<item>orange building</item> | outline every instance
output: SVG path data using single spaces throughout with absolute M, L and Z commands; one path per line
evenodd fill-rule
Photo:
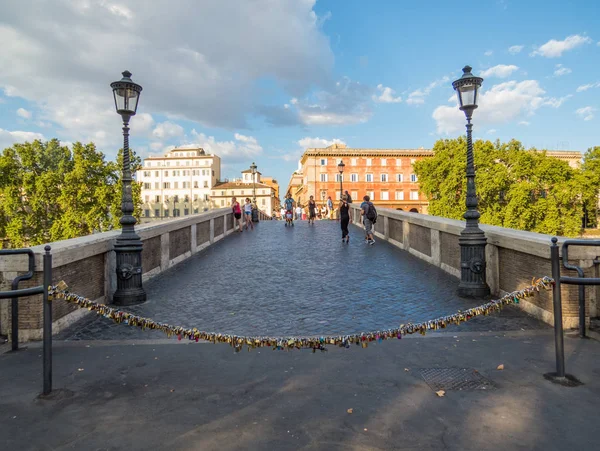
M 432 150 L 418 149 L 352 149 L 343 144 L 334 144 L 326 148 L 309 148 L 302 155 L 299 168 L 292 177 L 287 192 L 291 192 L 293 198 L 302 205 L 306 204 L 309 196 L 313 195 L 317 203 L 323 203 L 330 195 L 333 200 L 338 200 L 340 196 L 340 178 L 344 191 L 348 191 L 354 202 L 361 202 L 363 195 L 368 195 L 377 206 L 421 213 L 427 213 L 428 200 L 420 192 L 417 178 L 413 171 L 413 164 L 419 160 L 433 155 Z M 343 176 L 339 175 L 338 164 L 342 160 L 345 165 Z

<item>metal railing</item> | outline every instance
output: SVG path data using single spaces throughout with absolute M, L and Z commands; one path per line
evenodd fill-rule
M 570 264 L 568 260 L 568 252 L 569 246 L 600 247 L 600 240 L 565 240 L 562 244 L 562 260 L 564 268 L 577 271 L 578 277 L 561 276 L 561 266 L 560 264 L 561 256 L 559 255 L 558 238 L 552 237 L 551 254 L 552 276 L 555 282 L 553 290 L 554 327 L 555 337 L 556 369 L 556 373 L 551 375 L 551 378 L 561 381 L 565 380 L 568 376 L 565 371 L 564 354 L 561 284 L 579 285 L 578 299 L 579 301 L 579 335 L 582 339 L 586 337 L 586 332 L 585 285 L 600 285 L 600 278 L 585 277 L 583 269 L 576 265 Z M 599 260 L 597 258 L 592 261 L 597 264 Z
M 14 249 L 0 250 L 0 255 L 28 255 L 29 263 L 28 271 L 25 275 L 17 276 L 12 282 L 11 287 L 12 291 L 0 291 L 0 299 L 11 299 L 12 305 L 11 319 L 12 323 L 11 337 L 12 343 L 12 351 L 18 351 L 18 298 L 40 294 L 44 295 L 43 296 L 43 395 L 48 395 L 52 390 L 52 308 L 48 294 L 48 289 L 52 284 L 52 256 L 50 252 L 50 246 L 45 246 L 45 253 L 43 257 L 43 284 L 35 287 L 22 289 L 18 289 L 19 282 L 33 278 L 35 267 L 35 254 L 29 249 Z

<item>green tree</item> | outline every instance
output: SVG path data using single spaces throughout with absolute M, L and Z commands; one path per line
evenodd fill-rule
M 123 155 L 123 149 L 121 148 L 118 152 L 116 164 L 114 162 L 114 170 L 116 174 L 118 174 L 116 185 L 114 189 L 118 194 L 118 196 L 114 197 L 110 208 L 111 223 L 113 228 L 120 228 L 121 206 L 122 177 Z M 142 208 L 141 189 L 141 183 L 134 180 L 132 182 L 132 194 L 134 206 L 134 211 L 133 215 L 139 222 L 140 220 Z M 136 155 L 134 151 L 130 149 L 130 163 L 132 178 L 142 167 L 142 162 L 140 157 Z
M 581 171 L 571 168 L 566 162 L 547 156 L 545 151 L 525 150 L 520 142 L 513 140 L 507 143 L 477 140 L 474 144 L 474 158 L 476 169 L 476 184 L 482 223 L 543 233 L 575 236 L 580 233 L 583 210 L 583 187 L 581 183 Z M 419 178 L 421 191 L 430 199 L 429 214 L 461 220 L 465 210 L 466 188 L 465 168 L 466 164 L 466 139 L 461 137 L 456 139 L 438 140 L 433 147 L 434 157 L 415 163 L 415 171 Z
M 22 247 L 86 235 L 119 227 L 121 190 L 121 167 L 118 162 L 106 161 L 104 154 L 98 151 L 93 143 L 85 145 L 77 142 L 70 149 L 54 139 L 46 142 L 36 141 L 31 143 L 17 144 L 5 149 L 0 156 L 0 235 L 3 247 Z M 140 184 L 133 182 L 134 203 L 138 218 L 141 208 Z M 140 167 L 140 159 L 132 152 L 131 157 L 136 167 Z
M 596 146 L 588 149 L 583 158 L 583 162 L 580 174 L 580 184 L 582 187 L 582 197 L 584 209 L 587 214 L 589 226 L 598 226 L 600 213 L 598 207 L 598 201 L 600 193 L 600 146 Z

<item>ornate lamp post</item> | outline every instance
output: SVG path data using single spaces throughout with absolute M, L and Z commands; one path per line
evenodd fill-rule
M 129 120 L 136 112 L 142 87 L 131 80 L 132 74 L 128 71 L 124 71 L 122 80 L 111 83 L 117 113 L 122 116 L 124 141 L 123 150 L 122 185 L 122 199 L 120 223 L 122 227 L 122 232 L 116 240 L 114 247 L 116 255 L 117 289 L 113 296 L 113 303 L 120 305 L 129 305 L 144 302 L 147 297 L 142 285 L 142 273 L 141 256 L 143 245 L 140 238 L 135 232 L 136 219 L 133 215 L 134 209 L 131 184 L 132 180 L 130 164 L 129 141 Z
M 257 167 L 254 161 L 250 167 L 252 175 L 253 183 L 253 199 L 252 203 L 253 207 L 252 212 L 252 220 L 253 222 L 257 222 L 259 221 L 258 216 L 258 209 L 256 201 L 256 177 Z
M 342 200 L 343 192 L 343 184 L 342 186 L 343 180 L 343 174 L 345 166 L 345 165 L 341 159 L 340 162 L 338 165 L 338 170 L 340 174 L 340 201 Z
M 477 209 L 478 201 L 476 193 L 474 159 L 472 139 L 472 126 L 471 122 L 473 111 L 477 108 L 478 92 L 484 79 L 472 75 L 470 66 L 464 66 L 462 77 L 453 82 L 453 87 L 457 92 L 460 108 L 465 113 L 467 121 L 467 163 L 466 167 L 467 189 L 466 204 L 467 210 L 464 215 L 466 226 L 461 232 L 459 239 L 461 251 L 461 278 L 458 290 L 460 296 L 480 298 L 490 294 L 490 290 L 486 282 L 486 269 L 485 248 L 487 240 L 484 233 L 478 226 L 480 214 Z

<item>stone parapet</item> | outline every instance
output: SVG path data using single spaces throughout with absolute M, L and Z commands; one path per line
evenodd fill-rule
M 144 281 L 164 271 L 233 232 L 233 216 L 230 208 L 223 208 L 183 218 L 166 220 L 136 226 L 136 231 L 143 242 L 142 263 Z M 107 232 L 51 243 L 53 260 L 53 283 L 63 280 L 68 284 L 71 291 L 101 303 L 110 303 L 116 288 L 116 260 L 113 244 L 121 230 Z M 42 296 L 33 296 L 19 299 L 19 340 L 24 341 L 42 338 Z M 1 256 L 0 261 L 0 290 L 10 290 L 12 280 L 17 276 L 28 271 L 27 256 Z M 57 333 L 84 315 L 88 311 L 76 308 L 62 301 L 55 301 L 53 305 L 53 332 Z M 45 245 L 31 247 L 36 257 L 36 272 L 34 278 L 19 285 L 21 289 L 42 284 L 42 258 Z M 10 302 L 6 301 L 0 303 L 0 334 L 10 335 Z M 261 219 L 267 219 L 266 215 L 261 212 Z
M 551 275 L 550 248 L 552 236 L 538 233 L 522 231 L 494 226 L 480 225 L 487 238 L 486 255 L 486 279 L 493 295 L 497 297 L 522 288 L 531 284 L 532 279 Z M 458 239 L 461 231 L 465 226 L 465 222 L 445 218 L 382 208 L 378 208 L 378 219 L 375 229 L 376 236 L 438 267 L 458 278 L 460 277 L 460 248 Z M 536 317 L 552 325 L 554 318 L 553 312 L 552 292 L 543 292 L 539 295 L 519 302 L 519 307 Z M 565 328 L 578 328 L 578 286 L 562 284 L 563 324 Z M 600 252 L 597 247 L 569 247 L 569 261 L 584 268 L 585 277 L 598 277 L 598 271 L 593 262 Z M 590 315 L 596 316 L 598 311 L 597 305 L 600 298 L 600 287 L 589 285 L 586 289 L 586 313 L 588 323 Z M 361 226 L 359 205 L 352 204 L 354 224 Z M 577 276 L 576 272 L 561 268 L 561 275 Z M 559 248 L 568 237 L 558 237 Z

